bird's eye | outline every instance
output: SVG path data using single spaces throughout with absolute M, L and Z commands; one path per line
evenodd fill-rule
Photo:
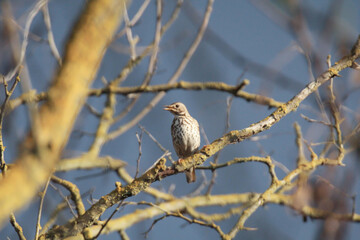
M 180 106 L 177 104 L 174 106 L 177 108 Z

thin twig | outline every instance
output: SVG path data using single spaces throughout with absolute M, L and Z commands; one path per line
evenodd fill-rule
M 125 30 L 126 34 L 130 47 L 130 56 L 132 60 L 135 60 L 136 58 L 136 44 L 137 44 L 139 40 L 138 36 L 135 36 L 135 39 L 133 36 L 130 24 L 130 20 L 129 19 L 126 4 L 124 1 L 124 14 Z
M 64 201 L 63 201 L 59 203 L 52 212 L 49 218 L 42 228 L 40 232 L 40 236 L 41 235 L 47 232 L 50 228 L 56 221 L 59 216 L 59 213 L 65 209 L 67 208 L 68 204 Z
M 48 32 L 48 41 L 51 52 L 57 61 L 59 66 L 63 65 L 62 64 L 62 60 L 58 50 L 55 42 L 51 24 L 50 16 L 49 12 L 48 3 L 42 7 L 42 10 L 45 24 Z
M 313 119 L 312 119 L 308 117 L 303 114 L 300 114 L 301 117 L 305 120 L 312 123 L 317 123 L 325 125 L 325 126 L 334 127 L 332 124 L 324 121 Z
M 127 31 L 127 27 L 131 27 L 135 26 L 135 25 L 141 17 L 145 11 L 149 4 L 151 0 L 144 0 L 143 4 L 140 7 L 138 11 L 131 20 L 131 21 L 128 22 L 127 26 L 117 34 L 116 35 L 114 38 L 115 39 L 122 37 L 126 32 Z
M 51 182 L 52 181 L 63 186 L 64 187 L 69 191 L 71 195 L 71 199 L 72 199 L 76 207 L 77 213 L 78 215 L 82 215 L 85 211 L 85 208 L 83 203 L 82 200 L 80 192 L 77 186 L 71 182 L 60 178 L 53 175 L 51 178 Z
M 88 109 L 90 113 L 94 115 L 95 117 L 100 118 L 101 118 L 101 113 L 97 111 L 95 107 L 91 106 L 89 103 L 85 103 L 84 106 Z
M 329 86 L 328 86 L 330 102 L 330 108 L 332 116 L 334 120 L 334 127 L 336 134 L 336 141 L 335 141 L 338 147 L 339 153 L 339 155 L 344 155 L 345 151 L 343 144 L 343 139 L 342 135 L 341 126 L 340 126 L 342 122 L 341 115 L 338 105 L 336 102 L 336 97 L 334 93 L 333 87 L 333 83 L 334 79 L 332 78 L 331 77 Z M 331 61 L 330 54 L 327 59 L 327 63 L 331 66 Z
M 21 68 L 19 68 L 19 71 L 9 91 L 8 87 L 8 83 L 3 76 L 0 76 L 1 79 L 2 77 L 4 87 L 5 97 L 5 98 L 0 108 L 0 171 L 1 169 L 3 175 L 5 174 L 6 168 L 6 164 L 4 155 L 5 147 L 4 145 L 2 133 L 3 123 L 6 111 L 6 107 L 9 101 L 9 100 L 13 93 L 17 85 L 20 81 L 20 76 Z
M 59 193 L 59 194 L 66 204 L 70 210 L 70 211 L 73 216 L 73 217 L 77 217 L 77 215 L 75 211 L 72 209 L 74 208 L 70 202 L 68 197 L 63 194 L 61 190 L 62 189 L 60 189 L 50 182 L 51 183 L 49 183 L 52 188 Z
M 112 218 L 120 209 L 120 208 L 122 205 L 124 200 L 122 200 L 122 202 L 121 200 L 116 208 L 109 217 L 106 221 L 101 227 L 99 231 L 94 238 L 91 239 L 97 239 L 100 235 L 101 233 Z
M 25 236 L 24 235 L 22 227 L 17 223 L 15 216 L 12 212 L 10 215 L 10 222 L 15 229 L 16 233 L 17 233 L 20 240 L 26 240 Z
M 43 206 L 44 201 L 47 190 L 51 179 L 51 175 L 45 185 L 43 192 L 40 193 L 40 203 L 38 213 L 37 222 L 36 227 L 35 240 L 38 240 L 39 234 L 39 232 L 41 228 L 41 218 Z
M 140 135 L 140 137 L 138 133 L 136 133 L 136 137 L 138 142 L 139 147 L 138 148 L 139 152 L 137 160 L 137 164 L 136 171 L 134 178 L 136 179 L 139 173 L 140 159 L 141 159 L 142 151 L 141 144 L 142 146 L 142 141 L 143 131 L 141 131 Z
M 139 128 L 148 135 L 153 142 L 155 142 L 155 143 L 163 152 L 164 153 L 170 152 L 169 151 L 169 150 L 162 146 L 162 144 L 144 127 L 142 125 L 138 124 Z M 172 155 L 168 155 L 169 160 L 172 162 L 174 162 L 174 161 L 171 156 Z
M 229 131 L 230 125 L 230 111 L 233 98 L 232 96 L 226 99 L 226 104 L 227 106 L 226 111 L 226 115 L 225 126 L 223 134 L 224 134 Z M 217 173 L 215 168 L 212 172 L 212 176 L 206 193 L 207 195 L 211 194 L 211 191 L 213 187 L 215 184 L 215 180 L 217 176 Z M 215 154 L 213 164 L 217 165 L 220 155 L 221 151 L 220 151 Z

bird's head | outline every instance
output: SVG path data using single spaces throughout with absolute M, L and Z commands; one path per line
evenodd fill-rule
M 166 110 L 172 113 L 173 115 L 178 116 L 184 116 L 188 114 L 187 108 L 186 107 L 183 103 L 179 102 L 176 102 L 170 105 L 166 105 L 164 108 L 164 110 Z

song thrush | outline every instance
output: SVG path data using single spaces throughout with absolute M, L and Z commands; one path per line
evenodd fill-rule
M 165 106 L 164 109 L 172 113 L 174 117 L 171 127 L 171 132 L 173 144 L 175 150 L 180 161 L 185 158 L 190 156 L 197 151 L 200 145 L 200 140 L 199 125 L 196 119 L 192 118 L 186 107 L 183 103 L 177 102 L 170 105 Z M 187 181 L 188 183 L 195 182 L 196 179 L 195 170 L 196 169 L 192 168 L 185 172 Z

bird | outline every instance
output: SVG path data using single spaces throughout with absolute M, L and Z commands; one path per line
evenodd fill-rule
M 171 133 L 173 145 L 177 155 L 180 158 L 179 161 L 190 156 L 195 153 L 198 149 L 200 145 L 200 138 L 199 125 L 196 119 L 193 118 L 189 113 L 186 107 L 182 102 L 176 102 L 169 105 L 164 106 L 164 110 L 166 110 L 173 114 L 174 116 L 171 127 Z M 187 183 L 191 183 L 196 181 L 195 170 L 193 166 L 190 170 L 185 171 Z

